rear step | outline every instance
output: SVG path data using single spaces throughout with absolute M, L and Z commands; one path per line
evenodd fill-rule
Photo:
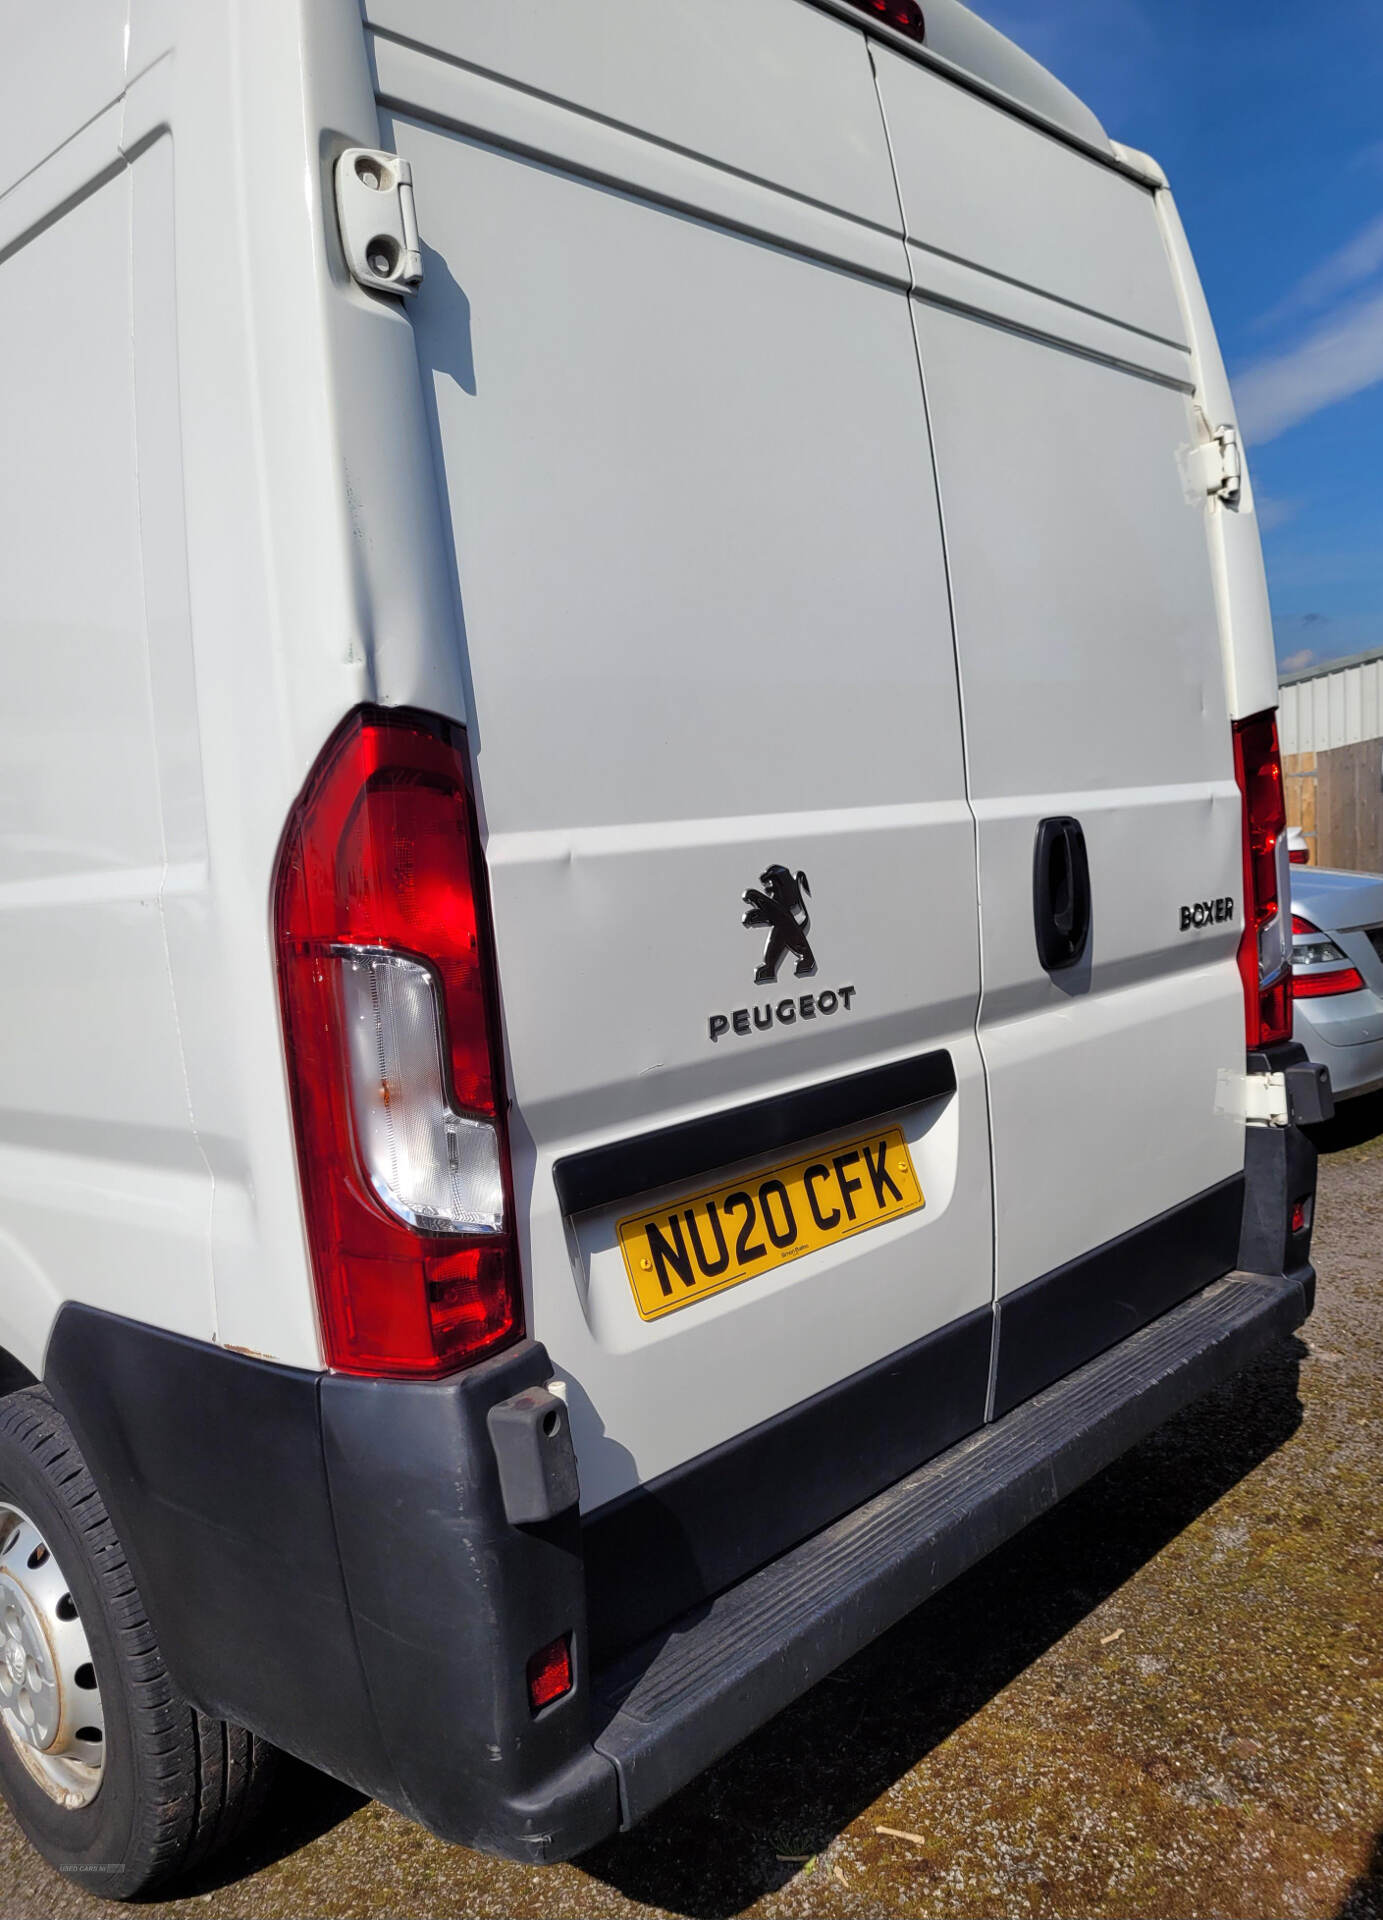
M 630 1826 L 857 1651 L 1197 1397 L 1242 1369 L 1258 1352 L 1301 1324 L 1312 1308 L 1315 1277 L 1308 1266 L 1289 1276 L 1230 1274 L 906 1478 L 594 1677 L 596 1748 L 613 1762 L 619 1776 L 622 1825 Z

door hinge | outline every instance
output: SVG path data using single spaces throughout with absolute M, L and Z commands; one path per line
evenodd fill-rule
M 1222 1067 L 1217 1075 L 1216 1111 L 1249 1125 L 1285 1127 L 1291 1122 L 1291 1100 L 1287 1082 L 1283 1072 L 1250 1074 Z
M 423 269 L 410 162 L 382 150 L 354 148 L 341 153 L 335 167 L 335 193 L 343 248 L 351 275 L 361 286 L 387 293 L 412 296 L 421 284 Z
M 1242 489 L 1243 473 L 1243 459 L 1237 428 L 1230 423 L 1212 429 L 1207 425 L 1208 438 L 1191 451 L 1189 462 L 1191 482 L 1196 491 L 1232 504 L 1238 501 Z

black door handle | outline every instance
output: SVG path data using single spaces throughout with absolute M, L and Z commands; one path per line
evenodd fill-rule
M 1089 865 L 1081 823 L 1070 817 L 1051 817 L 1038 824 L 1034 855 L 1034 918 L 1038 955 L 1043 968 L 1051 973 L 1072 966 L 1082 958 L 1089 937 L 1091 914 Z

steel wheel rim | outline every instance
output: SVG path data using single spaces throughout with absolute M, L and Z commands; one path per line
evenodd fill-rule
M 0 1721 L 24 1766 L 47 1795 L 61 1806 L 74 1809 L 89 1805 L 100 1789 L 105 1765 L 105 1718 L 88 1638 L 58 1559 L 30 1516 L 0 1494 Z

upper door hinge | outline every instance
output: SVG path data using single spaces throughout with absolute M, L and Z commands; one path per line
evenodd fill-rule
M 391 294 L 412 295 L 421 283 L 423 270 L 410 163 L 392 153 L 355 147 L 342 153 L 335 166 L 335 190 L 341 236 L 346 260 L 353 278 L 363 286 Z
M 1192 451 L 1189 462 L 1191 480 L 1196 490 L 1231 504 L 1238 502 L 1243 482 L 1243 459 L 1237 428 L 1229 423 L 1216 428 L 1207 428 L 1209 437 Z

